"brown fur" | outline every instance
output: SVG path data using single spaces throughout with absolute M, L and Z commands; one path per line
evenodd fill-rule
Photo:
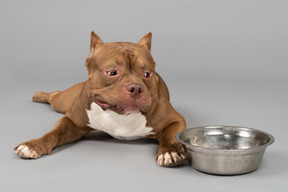
M 166 85 L 160 76 L 155 71 L 155 63 L 150 53 L 152 33 L 150 33 L 143 37 L 138 44 L 121 42 L 111 43 L 103 43 L 101 39 L 93 32 L 91 34 L 90 54 L 87 59 L 85 64 L 87 68 L 89 76 L 87 81 L 75 85 L 64 91 L 56 91 L 51 93 L 43 92 L 35 93 L 33 97 L 34 102 L 50 103 L 51 106 L 55 111 L 66 114 L 57 123 L 53 130 L 38 139 L 31 140 L 18 145 L 15 150 L 21 145 L 25 145 L 34 150 L 38 155 L 32 158 L 37 158 L 44 154 L 50 154 L 53 148 L 78 140 L 93 130 L 93 129 L 87 126 L 88 120 L 86 110 L 90 108 L 90 104 L 97 101 L 100 102 L 104 101 L 111 105 L 128 105 L 132 109 L 139 109 L 146 116 L 147 122 L 147 126 L 152 127 L 155 134 L 146 137 L 157 139 L 159 142 L 159 148 L 157 156 L 167 153 L 175 152 L 184 156 L 184 152 L 181 150 L 182 145 L 176 141 L 175 136 L 177 132 L 186 129 L 185 119 L 172 107 L 169 101 L 169 93 Z M 140 93 L 132 96 L 127 89 L 129 84 L 137 84 L 141 89 Z M 117 70 L 118 75 L 114 77 L 106 74 L 110 69 Z M 175 166 L 183 164 L 184 158 L 181 161 L 172 163 L 168 166 Z M 153 75 L 149 78 L 143 77 L 143 74 L 147 71 Z M 116 108 L 110 108 L 120 114 L 124 112 Z

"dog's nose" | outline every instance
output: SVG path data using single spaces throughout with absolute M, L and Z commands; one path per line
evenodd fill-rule
M 143 86 L 141 84 L 137 83 L 132 83 L 130 84 L 126 87 L 126 88 L 128 92 L 131 92 L 129 93 L 133 96 L 137 96 L 141 94 L 144 90 Z

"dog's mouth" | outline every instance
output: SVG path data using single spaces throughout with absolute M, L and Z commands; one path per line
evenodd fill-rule
M 142 108 L 138 106 L 136 102 L 134 102 L 127 104 L 114 105 L 107 102 L 101 99 L 97 98 L 96 100 L 95 98 L 95 103 L 102 107 L 103 108 L 112 110 L 120 114 L 125 114 L 138 113 L 142 111 L 141 109 Z

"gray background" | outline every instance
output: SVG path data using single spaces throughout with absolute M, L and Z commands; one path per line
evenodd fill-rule
M 67 1 L 30 1 L 0 0 L 0 21 L 1 25 L 0 46 L 0 83 L 1 87 L 0 128 L 0 191 L 100 191 L 236 191 L 287 191 L 288 167 L 287 135 L 288 89 L 288 69 L 287 65 L 288 57 L 288 1 L 273 0 L 269 1 L 265 0 L 191 0 L 183 1 L 129 0 L 99 1 L 95 0 Z M 157 149 L 157 142 L 146 140 L 128 142 L 118 141 L 104 134 L 95 133 L 78 142 L 57 148 L 50 156 L 45 156 L 37 160 L 23 160 L 16 156 L 12 149 L 20 142 L 39 137 L 51 129 L 62 114 L 53 112 L 49 105 L 33 103 L 31 99 L 34 92 L 42 90 L 47 91 L 62 90 L 75 83 L 86 80 L 87 76 L 84 62 L 89 53 L 90 33 L 93 29 L 105 42 L 120 41 L 137 42 L 142 36 L 151 31 L 153 35 L 152 46 L 152 53 L 157 64 L 157 70 L 164 78 L 170 89 L 172 103 L 178 111 L 184 115 L 187 121 L 188 127 L 207 125 L 237 125 L 255 128 L 268 132 L 275 136 L 276 142 L 268 148 L 258 170 L 246 175 L 226 177 L 207 175 L 197 171 L 187 165 L 175 169 L 158 167 L 155 160 Z

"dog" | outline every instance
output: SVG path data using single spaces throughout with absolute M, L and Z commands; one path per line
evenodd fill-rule
M 120 42 L 104 43 L 92 30 L 91 34 L 90 53 L 85 63 L 88 71 L 88 80 L 74 85 L 64 91 L 44 92 L 36 92 L 33 96 L 33 102 L 48 103 L 57 112 L 66 114 L 58 121 L 53 129 L 38 139 L 33 139 L 22 143 L 15 147 L 16 152 L 21 158 L 35 159 L 45 154 L 50 154 L 55 147 L 76 141 L 94 130 L 99 130 L 107 133 L 116 139 L 127 140 L 134 140 L 144 138 L 150 138 L 159 140 L 159 147 L 156 159 L 158 165 L 166 167 L 175 167 L 181 165 L 186 160 L 186 155 L 182 148 L 182 145 L 175 139 L 176 133 L 186 129 L 185 119 L 173 108 L 169 101 L 169 92 L 165 83 L 159 74 L 155 70 L 155 62 L 151 54 L 151 43 L 152 33 L 149 33 L 140 39 L 139 43 Z

